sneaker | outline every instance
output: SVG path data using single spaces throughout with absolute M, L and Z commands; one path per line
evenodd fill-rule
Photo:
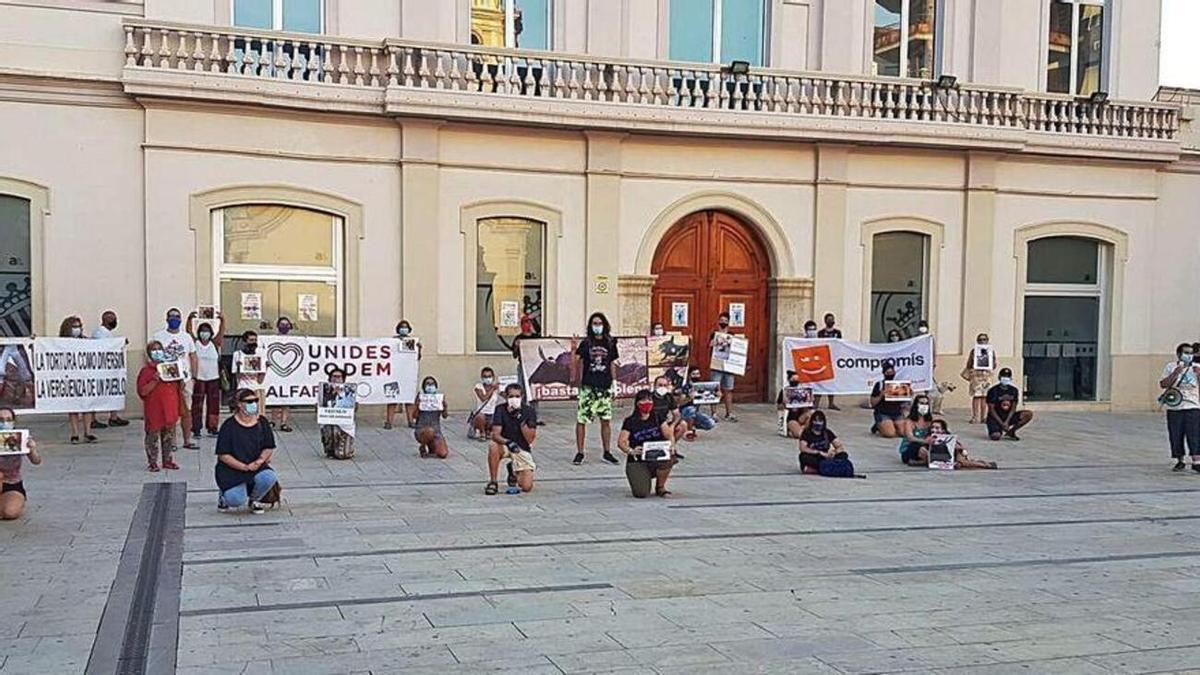
M 288 423 L 284 423 L 280 425 L 280 431 L 282 432 L 289 433 L 293 431 L 293 429 Z
M 839 406 L 833 403 L 828 404 L 828 409 L 834 411 L 840 411 L 841 409 Z
M 266 505 L 260 502 L 256 501 L 251 501 L 250 506 L 251 512 L 255 514 L 260 514 L 264 513 L 266 509 Z
M 201 447 L 194 441 L 190 441 L 181 446 L 186 449 L 196 450 Z
M 573 464 L 577 465 L 581 465 L 584 460 L 584 453 L 580 452 L 577 453 L 572 461 Z
M 112 427 L 124 427 L 129 425 L 131 423 L 129 421 L 118 417 L 114 417 L 109 420 L 108 425 Z
M 219 436 L 219 432 L 216 430 L 210 430 L 206 432 L 208 437 L 213 438 L 215 438 Z
M 619 464 L 619 460 L 609 452 L 603 452 L 602 459 L 611 464 Z
M 735 416 L 737 415 L 727 415 L 723 418 L 731 423 L 735 423 L 739 422 L 739 419 Z
M 1181 472 L 1186 470 L 1186 464 L 1182 459 L 1178 459 L 1172 470 L 1175 472 Z
M 1200 463 L 1192 463 L 1191 468 L 1196 472 L 1200 473 Z
M 226 512 L 229 510 L 229 506 L 226 503 L 223 498 L 219 496 L 217 506 L 218 511 L 222 512 Z
M 383 426 L 384 431 L 385 430 L 389 430 L 393 429 L 393 424 L 389 422 L 385 422 Z
M 94 443 L 98 442 L 98 438 L 91 434 L 85 434 L 84 437 L 87 443 Z
M 91 428 L 96 429 L 107 429 L 109 425 L 105 423 L 98 420 L 92 422 Z

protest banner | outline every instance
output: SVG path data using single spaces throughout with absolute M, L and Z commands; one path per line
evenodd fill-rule
M 649 388 L 650 384 L 647 362 L 647 339 L 644 335 L 634 337 L 617 337 L 618 358 L 616 362 L 616 378 L 614 382 L 614 390 L 617 398 L 633 398 L 638 391 Z
M 578 340 L 574 338 L 524 338 L 519 341 L 520 361 L 525 378 L 524 387 L 529 399 L 541 401 L 558 401 L 575 399 L 578 395 L 578 387 L 573 375 L 573 359 Z
M 414 342 L 408 350 L 398 338 L 323 338 L 286 335 L 264 335 L 259 338 L 260 351 L 265 357 L 266 371 L 263 386 L 267 391 L 268 405 L 291 406 L 316 405 L 321 388 L 332 368 L 340 368 L 346 373 L 346 377 L 355 381 L 357 403 L 376 404 L 411 402 L 415 399 L 417 384 L 417 354 Z
M 815 395 L 869 394 L 875 383 L 882 379 L 881 366 L 885 360 L 892 360 L 896 369 L 895 379 L 911 382 L 912 391 L 927 391 L 932 387 L 933 369 L 933 339 L 929 334 L 894 343 L 860 343 L 839 339 L 784 337 L 781 362 L 787 369 L 796 371 L 802 384 L 812 387 Z
M 728 333 L 717 332 L 713 337 L 710 369 L 737 375 L 744 375 L 747 367 L 748 347 L 748 341 L 744 336 Z
M 355 435 L 356 428 L 355 417 L 355 407 L 357 403 L 357 385 L 353 383 L 341 383 L 321 382 L 320 387 L 320 393 L 317 409 L 317 421 L 319 425 L 333 425 L 339 427 L 351 436 Z
M 124 408 L 127 383 L 125 340 L 121 338 L 87 339 L 70 338 L 20 338 L 0 341 L 0 366 L 3 370 L 3 382 L 0 386 L 0 403 L 24 412 L 45 413 L 96 412 L 120 410 Z
M 660 336 L 651 336 L 647 338 L 647 364 L 650 368 L 687 367 L 690 353 L 690 337 L 685 335 L 669 334 Z

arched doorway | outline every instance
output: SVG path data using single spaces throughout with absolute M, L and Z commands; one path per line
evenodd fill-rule
M 708 371 L 708 337 L 716 327 L 718 315 L 724 311 L 735 315 L 729 331 L 747 336 L 749 343 L 747 375 L 739 379 L 734 398 L 740 401 L 762 401 L 767 399 L 769 356 L 771 337 L 767 284 L 771 271 L 770 259 L 762 242 L 752 226 L 727 212 L 711 210 L 692 213 L 674 224 L 663 237 L 655 251 L 651 273 L 657 276 L 652 296 L 651 312 L 653 321 L 661 321 L 669 332 L 677 332 L 690 336 L 693 346 L 692 362 Z M 737 325 L 740 312 L 743 325 Z

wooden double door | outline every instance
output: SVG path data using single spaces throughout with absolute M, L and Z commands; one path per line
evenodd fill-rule
M 731 214 L 720 211 L 703 211 L 688 215 L 671 227 L 658 246 L 651 270 L 657 277 L 652 296 L 652 321 L 661 321 L 668 332 L 676 332 L 691 336 L 692 363 L 700 366 L 707 376 L 710 358 L 709 337 L 716 328 L 720 312 L 728 312 L 733 316 L 729 332 L 744 335 L 749 341 L 747 374 L 736 382 L 735 401 L 762 401 L 767 399 L 769 351 L 771 338 L 767 286 L 770 273 L 770 261 L 765 248 L 752 227 Z

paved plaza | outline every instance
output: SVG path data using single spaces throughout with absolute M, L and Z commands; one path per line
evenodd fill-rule
M 894 443 L 867 435 L 868 412 L 851 408 L 830 417 L 865 480 L 799 476 L 794 442 L 776 436 L 774 409 L 757 405 L 690 445 L 671 482 L 671 498 L 634 500 L 620 468 L 603 463 L 595 451 L 583 467 L 573 467 L 573 413 L 565 407 L 543 409 L 537 489 L 529 495 L 484 497 L 485 445 L 466 440 L 460 417 L 445 426 L 454 454 L 446 461 L 419 458 L 409 430 L 385 431 L 364 420 L 355 461 L 325 460 L 311 417 L 299 416 L 296 433 L 281 435 L 275 462 L 284 488 L 284 506 L 262 515 L 218 513 L 212 476 L 213 440 L 178 455 L 183 471 L 146 474 L 139 427 L 102 431 L 99 445 L 67 446 L 65 424 L 34 423 L 46 462 L 25 470 L 31 505 L 23 521 L 0 524 L 0 673 L 75 673 L 119 659 L 144 659 L 144 672 L 217 673 L 574 673 L 929 672 L 1164 672 L 1200 668 L 1200 475 L 1170 473 L 1161 416 L 1148 414 L 1042 413 L 1020 443 L 989 443 L 959 410 L 946 415 L 974 455 L 1000 462 L 1000 472 L 936 472 L 900 466 Z M 142 484 L 186 480 L 171 492 Z

